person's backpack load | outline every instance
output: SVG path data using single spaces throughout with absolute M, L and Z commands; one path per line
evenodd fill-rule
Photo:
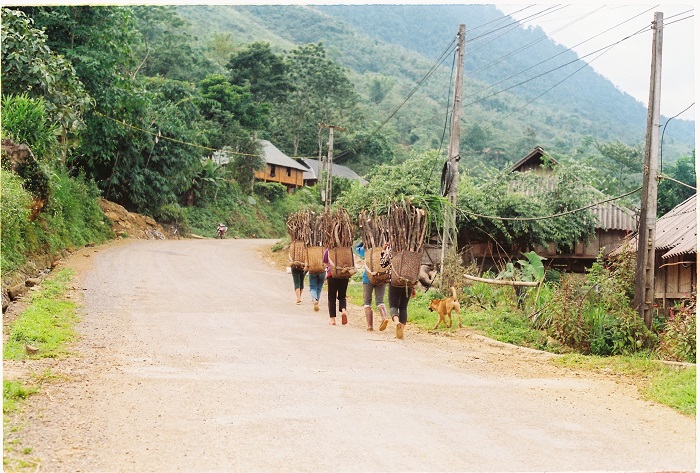
M 422 259 L 422 253 L 413 251 L 399 251 L 392 254 L 391 262 L 391 285 L 395 287 L 414 287 L 418 282 Z
M 308 246 L 307 249 L 307 268 L 310 273 L 323 273 L 325 270 L 325 266 L 323 262 L 323 258 L 324 248 L 320 246 Z
M 305 269 L 307 264 L 307 250 L 303 241 L 295 240 L 290 243 L 289 250 L 289 259 L 291 267 L 297 269 Z
M 380 284 L 388 282 L 390 275 L 387 268 L 382 267 L 380 263 L 382 248 L 375 247 L 365 250 L 365 265 L 367 274 L 371 284 Z
M 346 247 L 337 247 L 329 249 L 328 258 L 331 271 L 331 278 L 348 279 L 356 272 L 352 247 L 348 246 Z

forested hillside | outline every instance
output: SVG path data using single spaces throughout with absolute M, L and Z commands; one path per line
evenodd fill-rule
M 601 142 L 618 141 L 634 146 L 644 142 L 646 123 L 646 107 L 602 77 L 562 46 L 550 41 L 542 30 L 522 28 L 491 5 L 326 5 L 313 7 L 295 6 L 232 6 L 180 7 L 180 12 L 191 21 L 204 40 L 228 32 L 234 44 L 264 39 L 280 50 L 311 42 L 323 42 L 330 56 L 349 69 L 358 92 L 369 103 L 365 116 L 381 123 L 400 106 L 454 37 L 459 23 L 468 25 L 462 145 L 480 160 L 498 166 L 517 159 L 539 144 L 558 156 L 571 155 L 587 135 Z M 438 147 L 444 123 L 445 103 L 450 83 L 451 57 L 446 57 L 438 69 L 392 117 L 383 130 L 395 134 L 400 143 L 421 149 Z M 666 132 L 664 155 L 670 160 L 690 153 L 694 143 L 694 122 L 676 120 Z M 526 79 L 567 63 L 572 63 L 530 81 Z M 487 33 L 501 30 L 497 36 Z

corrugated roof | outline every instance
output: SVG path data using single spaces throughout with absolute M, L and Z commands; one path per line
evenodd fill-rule
M 635 231 L 637 227 L 637 215 L 631 210 L 621 206 L 612 201 L 594 205 L 590 210 L 596 216 L 598 220 L 597 228 L 601 228 L 607 230 L 614 230 Z M 600 192 L 602 198 L 605 195 Z
M 363 185 L 367 183 L 367 181 L 349 168 L 345 166 L 333 163 L 332 168 L 332 172 L 333 176 L 345 178 L 359 181 Z M 318 179 L 321 173 L 319 170 L 319 160 L 311 158 L 299 158 L 308 168 L 304 174 L 304 179 Z
M 663 258 L 668 258 L 679 255 L 697 253 L 697 235 L 696 202 L 696 195 L 694 195 L 677 206 L 658 220 L 656 227 L 656 248 L 659 250 L 671 250 L 661 256 Z
M 685 254 L 697 254 L 697 219 L 696 194 L 688 199 L 657 220 L 655 236 L 655 245 L 657 250 L 670 250 L 660 256 L 664 259 Z M 637 233 L 628 239 L 625 243 L 611 253 L 613 256 L 619 254 L 624 250 L 637 250 Z
M 267 163 L 269 164 L 307 171 L 307 168 L 282 152 L 270 142 L 266 140 L 260 140 L 260 142 L 263 146 L 263 153 Z
M 590 210 L 593 215 L 595 215 L 598 221 L 596 227 L 605 230 L 612 230 L 635 231 L 637 228 L 637 217 L 634 211 L 619 205 L 613 201 L 594 205 Z M 541 164 L 546 153 L 542 148 L 537 146 L 528 154 L 511 167 L 511 172 L 522 172 L 522 168 L 526 165 L 532 165 Z M 556 182 L 554 175 L 550 176 L 542 176 L 539 181 L 539 190 L 550 190 L 554 189 Z M 532 195 L 538 190 L 529 188 L 522 191 L 528 195 Z M 601 200 L 605 200 L 606 195 L 599 191 L 594 192 Z M 553 158 L 549 158 L 552 165 L 558 165 L 558 162 Z

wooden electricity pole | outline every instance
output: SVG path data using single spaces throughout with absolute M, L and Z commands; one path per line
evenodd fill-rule
M 457 47 L 456 70 L 454 82 L 454 93 L 450 132 L 450 140 L 448 150 L 448 158 L 446 178 L 446 186 L 449 205 L 445 212 L 441 256 L 441 267 L 444 266 L 446 248 L 457 247 L 456 208 L 458 180 L 458 164 L 460 157 L 460 126 L 462 107 L 462 97 L 464 62 L 465 36 L 465 25 L 460 23 L 457 39 Z
M 326 166 L 324 166 L 326 176 L 325 187 L 325 209 L 328 210 L 332 202 L 332 166 L 333 152 L 334 134 L 334 130 L 345 131 L 345 128 L 332 125 L 322 124 L 318 124 L 322 128 L 329 128 L 329 133 L 328 150 L 326 162 Z
M 663 30 L 663 13 L 657 11 L 654 16 L 651 74 L 644 162 L 643 171 L 643 183 L 635 278 L 635 290 L 634 305 L 647 327 L 651 327 L 653 316 L 653 310 L 655 281 L 654 277 L 655 257 L 655 243 L 658 177 L 660 110 L 660 100 Z

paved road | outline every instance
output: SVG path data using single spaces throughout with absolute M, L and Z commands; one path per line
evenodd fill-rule
M 291 277 L 261 259 L 255 250 L 271 241 L 231 240 L 138 241 L 108 247 L 92 255 L 92 268 L 84 274 L 85 313 L 80 349 L 85 361 L 74 368 L 73 381 L 54 391 L 41 421 L 42 437 L 52 443 L 36 450 L 44 460 L 42 471 L 365 471 L 674 471 L 695 469 L 695 420 L 637 398 L 635 390 L 604 379 L 589 379 L 552 366 L 535 356 L 527 361 L 528 370 L 514 369 L 514 357 L 527 356 L 516 350 L 494 350 L 476 340 L 443 340 L 409 331 L 404 341 L 395 340 L 392 331 L 368 333 L 361 327 L 359 311 L 353 312 L 349 326 L 328 326 L 323 312 L 313 313 L 306 295 L 305 305 L 295 306 Z M 532 365 L 540 362 L 543 374 L 533 374 Z

